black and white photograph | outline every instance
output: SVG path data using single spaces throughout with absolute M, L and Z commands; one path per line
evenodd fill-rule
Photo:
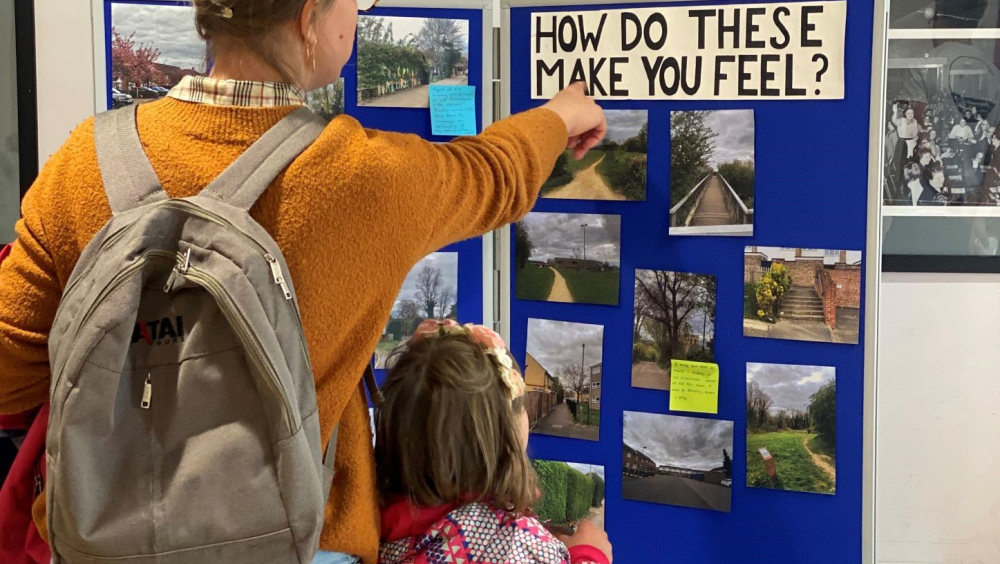
M 307 94 L 307 103 L 314 113 L 327 120 L 331 120 L 337 116 L 345 113 L 345 99 L 344 80 L 342 78 L 324 87 L 312 91 Z
M 525 404 L 532 433 L 595 441 L 599 440 L 602 387 L 604 326 L 598 325 L 529 318 L 524 373 L 526 388 Z
M 468 85 L 469 55 L 469 22 L 465 20 L 434 18 L 397 17 L 362 15 L 358 17 L 357 66 L 357 101 L 360 106 L 384 107 L 429 108 L 429 85 Z
M 116 108 L 135 103 L 143 103 L 161 98 L 186 75 L 204 76 L 206 72 L 206 44 L 197 33 L 194 22 L 194 11 L 193 7 L 158 3 L 116 3 L 111 3 L 111 28 L 109 32 L 111 61 L 109 93 L 112 107 Z
M 518 299 L 582 304 L 617 305 L 619 296 L 621 249 L 621 217 L 616 215 L 551 213 L 532 212 L 515 227 L 515 292 Z
M 410 337 L 419 324 L 428 319 L 458 319 L 458 252 L 437 252 L 429 255 L 416 264 L 407 276 L 397 297 L 389 320 L 381 339 L 376 348 L 376 368 L 385 368 L 386 359 L 395 347 Z
M 751 246 L 744 249 L 744 313 L 743 318 L 744 336 L 830 343 L 858 344 L 861 318 L 862 251 Z
M 734 422 L 727 421 L 626 411 L 623 416 L 624 430 L 622 465 L 622 494 L 624 499 L 726 512 L 730 512 L 732 491 Z
M 671 164 L 670 179 L 671 201 L 669 235 L 753 236 L 754 230 L 755 168 L 755 123 L 753 110 L 671 111 Z
M 633 315 L 633 340 L 631 381 L 633 387 L 670 391 L 672 360 L 681 360 L 714 363 L 715 326 L 717 295 L 717 281 L 715 276 L 668 271 L 637 270 L 635 276 L 635 297 Z
M 590 151 L 580 160 L 575 159 L 572 149 L 568 149 L 558 158 L 553 172 L 543 186 L 541 192 L 542 198 L 590 200 L 619 200 L 642 201 L 646 199 L 648 139 L 648 110 L 605 110 L 608 127 L 607 136 L 602 143 Z

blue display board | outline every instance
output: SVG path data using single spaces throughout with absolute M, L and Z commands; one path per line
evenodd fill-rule
M 531 436 L 531 453 L 536 458 L 603 465 L 606 473 L 606 524 L 617 562 L 636 563 L 669 562 L 697 564 L 750 563 L 784 564 L 855 563 L 861 562 L 862 524 L 863 404 L 864 346 L 743 337 L 744 247 L 749 245 L 864 250 L 866 245 L 868 139 L 873 6 L 865 0 L 849 0 L 846 34 L 846 99 L 834 101 L 602 101 L 605 109 L 649 109 L 647 199 L 643 202 L 540 199 L 534 211 L 621 215 L 621 253 L 620 294 L 618 306 L 586 305 L 519 300 L 511 288 L 511 346 L 524 363 L 529 317 L 604 325 L 604 341 L 600 436 L 597 442 L 538 435 Z M 746 488 L 745 431 L 746 364 L 750 362 L 830 366 L 836 368 L 838 417 L 835 496 Z M 669 412 L 669 392 L 635 388 L 631 384 L 634 277 L 636 269 L 667 270 L 716 275 L 718 286 L 715 359 L 721 368 L 718 416 Z M 670 200 L 670 111 L 753 109 L 756 123 L 756 186 L 754 235 L 750 237 L 668 237 Z M 730 513 L 622 500 L 623 412 L 627 411 L 691 416 L 735 421 L 731 509 Z M 552 8 L 522 7 L 511 9 L 511 111 L 523 111 L 541 103 L 530 96 L 531 14 L 540 11 L 574 11 L 621 8 L 629 5 L 589 5 Z M 706 4 L 674 2 L 670 7 Z

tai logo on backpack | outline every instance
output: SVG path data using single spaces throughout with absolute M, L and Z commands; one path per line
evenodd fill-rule
M 325 123 L 306 109 L 296 110 L 267 133 L 197 197 L 170 200 L 162 190 L 137 137 L 134 107 L 98 115 L 95 127 L 98 158 L 113 217 L 83 253 L 64 294 L 50 337 L 51 411 L 47 439 L 47 497 L 50 540 L 54 564 L 127 561 L 133 564 L 251 563 L 310 564 L 316 552 L 332 477 L 336 429 L 323 461 L 314 382 L 293 289 L 282 254 L 270 236 L 247 213 L 274 178 L 320 134 Z

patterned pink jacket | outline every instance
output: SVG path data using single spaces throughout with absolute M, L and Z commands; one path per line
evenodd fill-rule
M 548 532 L 536 518 L 529 516 L 516 517 L 483 503 L 415 509 L 403 500 L 382 509 L 382 541 L 378 564 L 610 564 L 602 551 L 590 546 L 577 546 L 570 549 Z

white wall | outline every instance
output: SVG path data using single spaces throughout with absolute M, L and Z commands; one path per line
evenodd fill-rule
M 916 274 L 889 273 L 882 276 L 877 407 L 876 468 L 876 536 L 877 562 L 887 564 L 1000 564 L 1000 275 Z
M 37 0 L 35 4 L 35 15 L 39 142 L 39 160 L 41 166 L 62 145 L 76 126 L 94 113 L 95 104 L 94 91 L 94 63 L 91 2 L 83 0 Z

